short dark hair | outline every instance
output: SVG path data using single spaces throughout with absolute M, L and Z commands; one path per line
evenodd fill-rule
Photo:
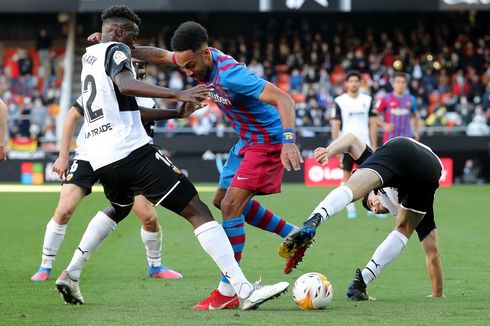
M 184 51 L 191 50 L 192 52 L 196 52 L 200 50 L 203 45 L 207 45 L 209 39 L 208 36 L 207 31 L 203 26 L 196 22 L 192 21 L 188 21 L 181 24 L 174 33 L 174 34 L 171 40 L 171 46 L 173 51 L 183 52 Z
M 139 26 L 141 24 L 141 20 L 140 19 L 135 13 L 132 9 L 125 5 L 114 5 L 104 10 L 101 14 L 101 19 L 103 22 L 109 19 L 114 18 L 124 18 L 134 23 Z
M 349 71 L 348 71 L 345 78 L 345 81 L 348 81 L 350 77 L 356 76 L 354 77 L 356 77 L 360 80 L 362 80 L 362 77 L 359 71 L 353 70 Z
M 398 77 L 401 77 L 405 79 L 406 80 L 408 80 L 408 77 L 406 73 L 400 71 L 396 71 L 395 73 L 394 71 L 393 78 L 394 79 Z
M 371 210 L 368 205 L 368 201 L 369 193 L 363 197 L 362 202 L 363 207 L 368 211 L 372 211 Z

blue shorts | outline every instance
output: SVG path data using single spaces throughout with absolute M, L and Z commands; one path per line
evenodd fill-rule
M 230 184 L 234 177 L 238 168 L 243 160 L 243 157 L 238 156 L 238 154 L 243 145 L 237 142 L 230 150 L 227 160 L 222 169 L 219 181 L 219 188 L 225 189 L 225 190 L 229 188 Z

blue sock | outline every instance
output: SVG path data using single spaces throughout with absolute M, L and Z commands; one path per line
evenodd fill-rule
M 229 219 L 223 220 L 222 225 L 225 232 L 232 246 L 234 253 L 236 261 L 240 263 L 242 252 L 244 248 L 245 242 L 244 215 L 239 216 Z M 223 275 L 221 275 L 221 281 L 225 283 L 229 283 L 228 279 Z
M 262 204 L 257 201 L 252 199 L 246 205 L 244 209 L 243 214 L 247 223 L 254 226 L 270 232 L 278 234 L 282 238 L 286 237 L 296 226 L 292 224 L 283 219 L 269 210 L 265 208 Z

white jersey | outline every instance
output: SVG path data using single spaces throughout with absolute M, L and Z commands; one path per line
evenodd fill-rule
M 378 192 L 379 198 L 382 206 L 388 209 L 389 213 L 392 215 L 396 217 L 398 213 L 399 204 L 398 201 L 398 190 L 394 188 L 390 187 L 384 187 L 386 188 L 379 189 Z
M 369 118 L 378 115 L 374 107 L 372 97 L 361 92 L 355 99 L 346 93 L 345 93 L 335 98 L 335 109 L 332 110 L 331 119 L 340 120 L 342 125 L 341 130 L 341 135 L 349 132 L 352 133 L 370 146 Z
M 87 48 L 82 60 L 82 71 L 81 75 L 82 87 L 82 96 L 85 120 L 85 125 L 83 130 L 84 144 L 88 159 L 94 170 L 95 170 L 127 157 L 132 151 L 149 143 L 151 139 L 146 133 L 143 127 L 138 106 L 134 97 L 122 95 L 113 81 L 114 77 L 125 68 L 135 73 L 131 64 L 130 49 L 125 44 L 114 42 L 95 44 Z
M 76 146 L 75 155 L 74 159 L 88 161 L 88 154 L 86 151 L 85 144 L 84 129 L 85 123 L 83 123 L 80 130 L 76 140 Z M 73 104 L 73 105 L 79 113 L 83 116 L 84 116 L 82 97 L 81 94 L 77 99 Z

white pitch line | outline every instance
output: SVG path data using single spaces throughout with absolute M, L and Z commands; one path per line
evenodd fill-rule
M 18 185 L 10 184 L 0 184 L 0 193 L 7 193 L 11 192 L 16 193 L 55 193 L 60 192 L 62 186 L 58 184 L 54 185 L 26 185 L 16 184 Z M 197 186 L 196 188 L 198 192 L 202 192 L 207 193 L 216 191 L 216 187 L 212 186 Z M 92 192 L 103 192 L 102 186 L 98 185 L 92 187 Z

